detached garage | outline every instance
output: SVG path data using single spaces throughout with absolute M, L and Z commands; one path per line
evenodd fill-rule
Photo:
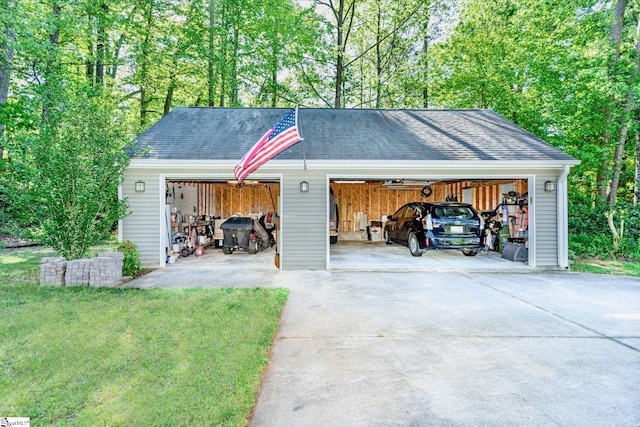
M 169 255 L 178 228 L 215 247 L 220 246 L 222 221 L 237 214 L 273 222 L 279 255 L 279 268 L 286 270 L 330 269 L 330 207 L 332 197 L 338 204 L 339 241 L 369 239 L 388 215 L 407 202 L 455 200 L 472 204 L 477 211 L 488 212 L 505 202 L 519 210 L 522 232 L 522 212 L 526 210 L 526 233 L 519 235 L 527 249 L 529 266 L 546 269 L 568 269 L 567 202 L 567 174 L 578 161 L 493 112 L 485 110 L 375 110 L 299 109 L 299 130 L 304 139 L 264 164 L 238 186 L 233 169 L 247 150 L 290 110 L 251 108 L 184 108 L 175 109 L 138 137 L 138 148 L 125 174 L 120 196 L 128 201 L 130 213 L 119 226 L 120 239 L 137 243 L 144 267 L 162 267 L 171 260 Z

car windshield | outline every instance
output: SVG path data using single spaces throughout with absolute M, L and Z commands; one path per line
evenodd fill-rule
M 474 217 L 473 211 L 469 207 L 459 206 L 445 206 L 441 207 L 437 207 L 435 210 L 435 214 L 437 218 L 451 218 L 466 219 L 470 219 Z

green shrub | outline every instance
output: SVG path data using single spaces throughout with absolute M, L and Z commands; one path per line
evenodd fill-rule
M 570 234 L 576 233 L 577 234 L 585 232 L 587 229 L 591 234 L 594 230 L 596 234 L 607 233 L 608 229 L 606 214 L 607 206 L 602 204 L 597 204 L 588 198 L 569 193 L 569 199 L 568 225 Z
M 134 277 L 138 276 L 142 269 L 142 267 L 137 246 L 136 244 L 130 241 L 122 242 L 117 246 L 117 251 L 124 253 L 123 268 L 123 276 L 130 276 Z
M 581 232 L 579 233 L 571 233 L 569 237 L 569 249 L 576 257 L 588 257 L 595 256 L 603 258 L 609 258 L 613 253 L 613 241 L 610 234 L 598 233 Z

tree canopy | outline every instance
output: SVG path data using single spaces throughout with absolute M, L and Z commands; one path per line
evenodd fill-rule
M 640 2 L 636 0 L 411 0 L 400 2 L 384 0 L 38 0 L 34 1 L 0 0 L 0 146 L 2 150 L 0 202 L 7 213 L 12 191 L 24 184 L 18 166 L 36 162 L 36 154 L 26 147 L 63 151 L 77 145 L 75 161 L 82 162 L 82 142 L 67 131 L 82 114 L 96 114 L 100 128 L 113 130 L 103 142 L 113 156 L 123 149 L 126 140 L 167 114 L 175 106 L 302 106 L 337 108 L 489 108 L 583 161 L 571 176 L 571 203 L 583 218 L 590 212 L 596 227 L 608 226 L 614 236 L 621 231 L 616 218 L 633 215 L 638 197 L 640 142 L 637 131 L 640 120 Z M 80 111 L 88 99 L 95 110 Z

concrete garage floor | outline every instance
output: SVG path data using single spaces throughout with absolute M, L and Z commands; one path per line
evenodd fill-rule
M 510 261 L 502 258 L 498 252 L 481 253 L 474 257 L 466 257 L 458 250 L 436 251 L 427 252 L 420 257 L 411 256 L 408 248 L 397 244 L 374 243 L 367 241 L 338 242 L 330 247 L 330 267 L 332 271 L 396 271 L 411 272 L 510 272 L 531 273 L 536 271 L 525 263 Z M 237 251 L 230 255 L 224 255 L 221 249 L 207 247 L 204 256 L 198 257 L 194 255 L 179 259 L 175 264 L 167 264 L 166 268 L 157 270 L 135 281 L 136 286 L 145 287 L 244 286 L 272 286 L 279 272 L 274 264 L 275 248 L 270 248 L 253 255 L 243 251 Z
M 474 257 L 464 256 L 460 250 L 442 250 L 425 252 L 421 257 L 412 257 L 407 247 L 396 244 L 388 245 L 383 242 L 357 241 L 338 242 L 330 247 L 330 264 L 331 270 L 359 271 L 417 271 L 440 272 L 454 271 L 481 272 L 534 272 L 527 263 L 510 261 L 502 258 L 498 252 L 482 252 Z
M 147 287 L 228 286 L 251 287 L 260 286 L 289 288 L 290 292 L 251 424 L 255 426 L 632 426 L 640 426 L 640 280 L 636 278 L 563 272 L 542 272 L 498 258 L 495 265 L 508 266 L 502 272 L 459 270 L 455 261 L 462 259 L 466 267 L 483 256 L 468 258 L 454 252 L 433 254 L 454 260 L 443 263 L 442 270 L 428 270 L 430 253 L 414 259 L 404 247 L 397 255 L 413 266 L 403 271 L 279 271 L 273 267 L 273 249 L 254 255 L 236 253 L 211 262 L 218 254 L 212 250 L 204 258 L 191 257 L 129 283 L 133 286 Z M 332 248 L 332 263 L 353 256 Z M 382 267 L 394 244 L 375 264 Z

